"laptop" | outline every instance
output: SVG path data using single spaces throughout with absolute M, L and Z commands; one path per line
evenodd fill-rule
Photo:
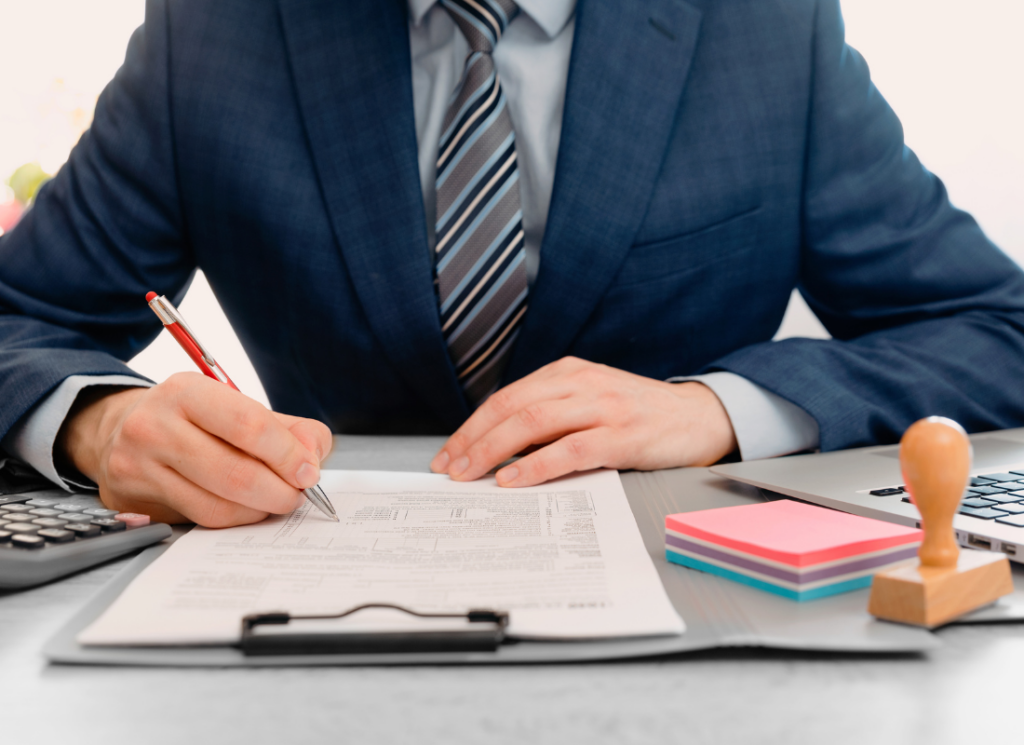
M 711 466 L 711 473 L 765 490 L 849 513 L 920 528 L 920 516 L 904 489 L 899 461 L 899 445 L 868 447 L 834 452 L 810 454 Z M 1024 564 L 1024 428 L 970 435 L 974 458 L 967 489 L 954 522 L 956 537 L 961 546 L 1001 552 L 1014 561 Z

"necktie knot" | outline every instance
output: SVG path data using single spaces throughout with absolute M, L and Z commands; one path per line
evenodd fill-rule
M 441 4 L 448 12 L 467 40 L 473 52 L 492 53 L 507 26 L 519 11 L 518 5 L 512 0 L 441 0 Z

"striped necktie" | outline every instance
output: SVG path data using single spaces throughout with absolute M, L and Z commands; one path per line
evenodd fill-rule
M 450 102 L 442 128 L 436 172 L 437 207 L 435 265 L 442 329 L 458 376 L 469 401 L 476 406 L 497 389 L 526 311 L 527 279 L 515 138 L 506 102 L 491 54 L 507 25 L 520 9 L 510 0 L 440 0 L 468 41 L 471 50 L 460 82 Z

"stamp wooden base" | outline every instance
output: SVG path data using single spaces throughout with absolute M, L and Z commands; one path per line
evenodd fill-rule
M 931 628 L 944 624 L 968 612 L 989 604 L 1013 591 L 1012 577 L 1008 560 L 1005 556 L 988 552 L 961 550 L 956 567 L 906 566 L 876 574 L 873 581 L 868 609 L 871 614 L 882 619 Z

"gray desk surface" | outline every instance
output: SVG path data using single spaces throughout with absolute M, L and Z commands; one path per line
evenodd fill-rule
M 926 656 L 872 657 L 734 650 L 697 653 L 664 660 L 605 664 L 512 667 L 215 669 L 137 669 L 46 665 L 38 650 L 123 564 L 115 562 L 69 579 L 20 593 L 0 595 L 0 701 L 4 702 L 0 741 L 14 743 L 180 743 L 185 741 L 231 743 L 395 742 L 494 743 L 659 743 L 953 743 L 1003 736 L 998 742 L 1019 742 L 1024 738 L 1019 689 L 1024 672 L 1024 625 L 954 626 L 939 632 L 945 645 Z M 381 468 L 376 446 L 342 441 L 332 455 L 331 467 Z M 709 489 L 705 469 L 689 469 L 662 475 L 626 474 L 625 479 L 671 478 L 678 488 Z M 422 467 L 422 443 L 409 439 L 389 442 L 390 449 L 408 447 L 409 467 Z

